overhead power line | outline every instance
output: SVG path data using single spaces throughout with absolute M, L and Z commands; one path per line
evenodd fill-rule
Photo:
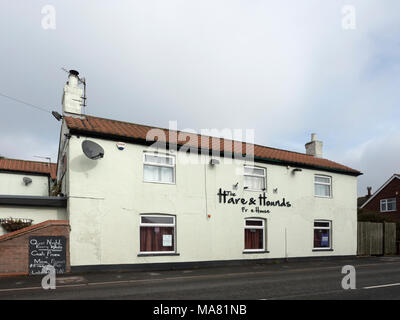
M 0 92 L 0 96 L 2 96 L 9 99 L 31 107 L 41 111 L 44 112 L 52 114 L 50 113 L 52 112 L 42 107 L 26 102 L 21 100 L 4 94 Z

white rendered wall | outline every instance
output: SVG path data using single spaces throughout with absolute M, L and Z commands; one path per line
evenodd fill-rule
M 13 195 L 36 196 L 49 196 L 49 180 L 48 176 L 40 175 L 33 175 L 21 173 L 14 173 L 0 172 L 0 195 Z M 23 181 L 24 176 L 32 179 L 32 183 L 25 185 Z
M 105 151 L 104 159 L 90 160 L 82 154 L 81 144 L 85 137 L 72 136 L 68 150 L 68 168 L 66 176 L 68 189 L 68 214 L 71 226 L 71 265 L 123 264 L 247 259 L 347 255 L 356 255 L 357 232 L 356 195 L 356 178 L 351 176 L 315 170 L 304 169 L 293 175 L 291 167 L 259 163 L 255 165 L 267 168 L 267 195 L 269 200 L 289 200 L 292 207 L 269 207 L 270 214 L 242 213 L 241 205 L 223 204 L 218 203 L 217 189 L 232 190 L 232 186 L 239 182 L 237 197 L 258 197 L 260 192 L 243 191 L 243 177 L 237 174 L 238 169 L 243 168 L 244 161 L 232 164 L 220 164 L 213 167 L 202 164 L 181 164 L 187 156 L 183 153 L 173 153 L 177 156 L 176 175 L 176 184 L 172 185 L 143 182 L 143 152 L 147 147 L 130 144 L 122 151 L 117 149 L 116 142 L 90 138 L 101 145 Z M 176 250 L 179 256 L 161 256 L 139 257 L 139 214 L 160 213 L 176 215 Z M 261 217 L 266 219 L 267 249 L 270 253 L 254 254 L 244 254 L 244 221 L 245 217 Z M 313 252 L 313 224 L 315 219 L 332 220 L 332 233 L 333 251 Z M 314 174 L 324 174 L 332 177 L 333 198 L 318 198 L 314 196 Z M 205 190 L 205 165 L 207 172 L 208 209 L 206 213 Z M 189 155 L 189 159 L 194 160 L 198 155 Z M 207 213 L 211 214 L 211 218 L 207 218 Z M 277 187 L 277 193 L 272 192 Z
M 43 222 L 47 220 L 66 220 L 66 208 L 35 207 L 13 206 L 6 206 L 0 205 L 0 219 L 5 218 L 14 218 L 33 219 L 32 224 L 37 224 Z M 0 225 L 0 236 L 7 233 Z

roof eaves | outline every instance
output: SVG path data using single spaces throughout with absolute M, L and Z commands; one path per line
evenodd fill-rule
M 0 195 L 0 205 L 32 206 L 39 207 L 53 207 L 66 208 L 67 204 L 67 197 L 41 196 L 31 196 L 9 195 Z
M 260 162 L 273 163 L 281 165 L 293 165 L 304 168 L 313 169 L 317 169 L 325 171 L 354 176 L 358 176 L 364 174 L 360 172 L 355 170 L 354 171 L 342 169 L 303 163 L 299 162 L 284 160 L 263 157 L 259 157 L 255 156 L 253 161 Z M 148 146 L 154 144 L 155 142 L 139 138 L 135 138 L 100 132 L 96 132 L 87 130 L 74 128 L 70 128 L 70 133 L 77 135 L 82 134 L 87 136 L 99 138 L 110 139 L 115 141 L 128 142 L 135 143 Z M 232 158 L 232 152 L 228 152 L 220 151 L 219 157 L 230 155 Z M 212 152 L 214 150 L 210 149 L 199 148 L 199 153 L 202 153 L 202 151 Z M 234 153 L 237 155 L 245 159 L 245 154 Z M 175 145 L 168 142 L 165 142 L 166 146 L 173 146 Z M 181 146 L 179 143 L 177 146 Z
M 255 161 L 262 162 L 266 161 L 269 162 L 279 163 L 281 165 L 286 165 L 295 166 L 307 169 L 318 169 L 324 171 L 338 173 L 349 175 L 356 176 L 362 175 L 364 173 L 357 171 L 352 171 L 343 169 L 327 167 L 328 166 L 321 166 L 313 164 L 307 164 L 300 162 L 286 160 L 274 159 L 267 158 L 255 157 Z

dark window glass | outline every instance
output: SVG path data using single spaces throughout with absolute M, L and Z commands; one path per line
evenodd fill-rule
M 245 249 L 263 249 L 263 239 L 264 235 L 263 229 L 247 229 L 246 227 L 245 232 Z
M 142 223 L 152 223 L 169 224 L 173 224 L 173 217 L 143 217 L 141 218 Z
M 314 248 L 329 248 L 330 246 L 330 230 L 328 229 L 314 229 Z
M 330 226 L 329 222 L 315 222 L 314 225 L 316 227 L 328 227 Z
M 246 220 L 246 225 L 249 226 L 262 226 L 262 221 L 256 221 L 250 220 Z
M 167 251 L 174 251 L 174 227 L 140 227 L 140 251 L 143 252 L 150 251 L 154 252 Z

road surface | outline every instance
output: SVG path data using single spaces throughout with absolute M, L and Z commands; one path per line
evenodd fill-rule
M 239 300 L 316 299 L 400 299 L 400 257 L 388 257 L 357 258 L 351 259 L 298 262 L 284 262 L 273 264 L 256 264 L 248 266 L 205 268 L 181 270 L 138 272 L 122 272 L 71 274 L 57 277 L 57 285 L 55 290 L 44 290 L 41 286 L 42 276 L 28 277 L 0 278 L 0 299 L 100 299 L 169 300 L 226 300 L 230 299 Z M 341 285 L 344 276 L 341 272 L 344 265 L 351 265 L 355 267 L 356 273 L 356 289 L 344 290 Z

